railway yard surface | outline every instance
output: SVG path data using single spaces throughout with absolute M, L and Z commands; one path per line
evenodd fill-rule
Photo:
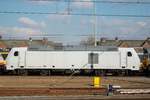
M 67 76 L 0 76 L 0 100 L 48 100 L 59 99 L 63 100 L 68 99 L 89 99 L 87 100 L 96 99 L 110 99 L 116 100 L 114 99 L 123 100 L 127 100 L 125 99 L 132 100 L 136 99 L 138 100 L 142 100 L 140 99 L 146 100 L 150 100 L 150 78 L 148 77 L 138 76 L 126 77 L 128 76 L 123 77 L 113 76 L 101 77 L 101 88 L 94 88 L 93 85 L 93 77 L 91 76 L 71 76 L 73 77 Z M 112 94 L 107 95 L 107 90 L 108 84 L 110 84 L 116 86 L 120 86 L 121 89 L 118 89 Z
M 0 76 L 0 87 L 29 87 L 40 88 L 44 87 L 49 88 L 56 88 L 54 87 L 61 88 L 88 88 L 93 87 L 93 76 L 71 76 L 73 77 L 67 76 Z M 148 77 L 143 77 L 135 76 L 127 77 L 109 76 L 107 77 L 102 77 L 102 83 L 101 81 L 102 87 L 103 87 L 109 84 L 116 85 L 118 85 L 122 87 L 123 88 L 150 88 L 150 78 Z

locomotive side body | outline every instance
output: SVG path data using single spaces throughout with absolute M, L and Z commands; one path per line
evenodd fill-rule
M 37 69 L 42 70 L 42 69 L 46 70 L 56 69 L 54 70 L 61 69 L 85 69 L 91 70 L 90 69 L 98 70 L 102 69 L 103 70 L 139 70 L 140 66 L 140 62 L 139 58 L 137 54 L 133 48 L 120 48 L 116 51 L 111 51 L 85 50 L 74 50 L 56 51 L 50 50 L 52 51 L 41 51 L 27 50 L 29 49 L 25 47 L 21 47 L 19 48 L 13 48 L 9 53 L 6 60 L 7 64 L 6 65 L 6 69 L 9 70 L 20 70 L 22 69 L 33 70 Z

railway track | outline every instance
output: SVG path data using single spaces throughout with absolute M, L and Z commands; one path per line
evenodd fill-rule
M 57 95 L 99 95 L 106 94 L 106 91 L 108 91 L 104 88 L 25 88 L 21 87 L 23 88 L 13 87 L 0 87 L 0 96 L 38 96 L 36 95 L 40 96 L 44 96 Z

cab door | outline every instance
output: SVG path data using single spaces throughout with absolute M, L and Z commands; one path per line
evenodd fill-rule
M 133 66 L 134 64 L 133 53 L 131 51 L 127 51 L 127 68 L 130 69 L 135 66 Z
M 11 53 L 13 53 L 12 56 L 14 57 L 10 57 L 9 62 L 10 66 L 12 69 L 16 69 L 17 68 L 19 64 L 18 65 L 19 57 L 19 51 L 15 50 L 15 51 Z
M 19 57 L 18 62 L 19 65 L 17 65 L 21 68 L 24 68 L 25 66 L 25 56 L 26 58 L 25 54 L 26 56 L 25 52 L 26 53 L 24 49 L 23 49 L 19 51 L 19 55 L 18 59 Z
M 6 69 L 9 70 L 13 70 L 18 68 L 19 64 L 19 50 L 16 48 L 12 48 L 12 49 L 9 53 L 6 59 Z

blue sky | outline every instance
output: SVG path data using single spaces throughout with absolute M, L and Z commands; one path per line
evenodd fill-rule
M 26 0 L 0 0 L 0 11 L 10 11 L 33 12 L 48 12 L 52 13 L 53 12 L 66 13 L 66 15 L 46 15 L 20 14 L 0 14 L 0 34 L 5 38 L 27 39 L 27 38 L 31 37 L 36 39 L 37 38 L 41 38 L 45 36 L 50 36 L 49 39 L 58 42 L 62 42 L 65 44 L 76 44 L 85 39 L 89 36 L 93 34 L 94 30 L 94 25 L 95 23 L 96 25 L 96 35 L 97 39 L 104 37 L 108 38 L 113 39 L 118 36 L 121 39 L 144 39 L 150 36 L 150 18 L 148 17 L 132 17 L 102 16 L 98 16 L 96 22 L 96 24 L 95 21 L 95 17 L 91 16 L 85 16 L 67 15 L 67 7 L 68 7 L 67 3 L 62 2 L 58 2 L 40 1 L 41 2 Z M 97 3 L 96 6 L 96 13 L 99 14 L 107 14 L 112 15 L 110 14 L 123 15 L 150 15 L 150 4 L 120 4 L 112 3 L 114 4 L 106 3 Z M 91 2 L 72 2 L 70 5 L 70 12 L 73 13 L 88 14 L 92 14 L 93 12 L 94 3 L 90 0 L 89 1 Z M 109 1 L 132 1 L 130 0 L 106 0 Z M 150 1 L 148 0 L 138 0 L 143 2 L 146 1 Z M 134 1 L 138 1 L 136 0 L 131 0 Z

